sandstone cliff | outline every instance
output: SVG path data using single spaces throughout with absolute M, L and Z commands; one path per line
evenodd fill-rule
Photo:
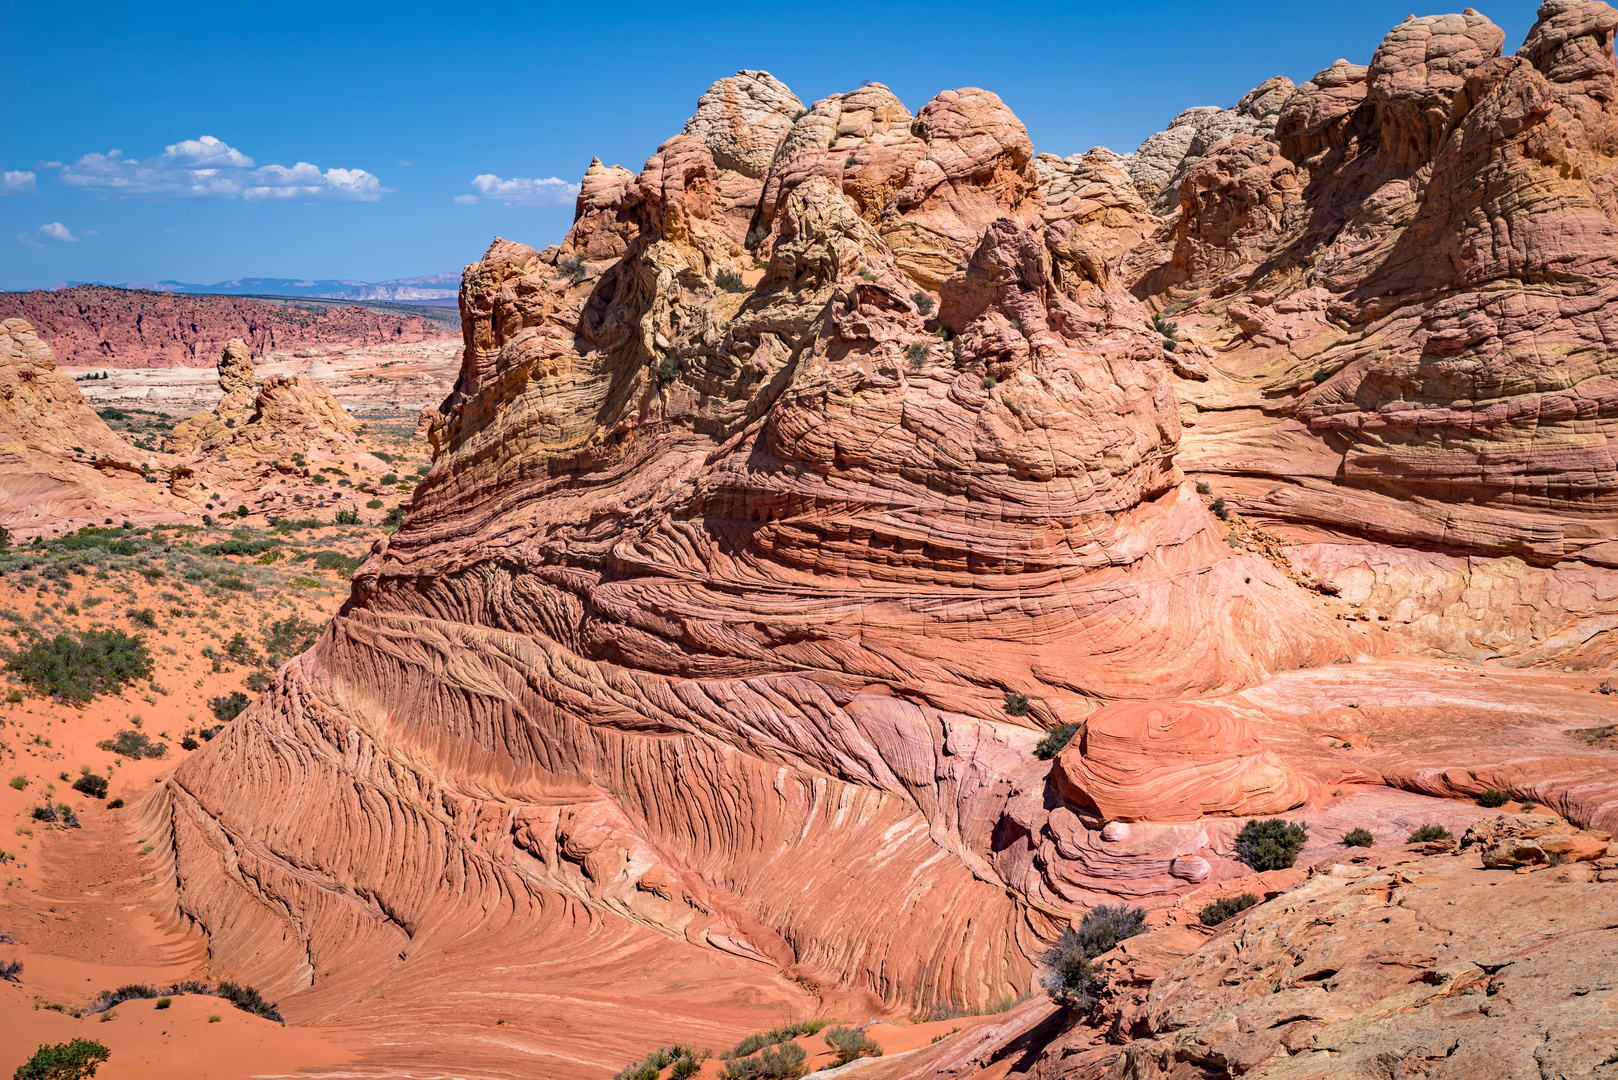
M 903 1011 L 1027 991 L 1043 945 L 1091 904 L 1121 899 L 1164 910 L 1189 891 L 1247 878 L 1232 841 L 1245 815 L 1294 812 L 1314 825 L 1309 860 L 1360 824 L 1392 843 L 1426 819 L 1464 828 L 1482 812 L 1459 797 L 1498 787 L 1585 823 L 1618 823 L 1618 759 L 1570 740 L 1564 728 L 1603 722 L 1588 680 L 1434 664 L 1419 654 L 1559 665 L 1606 663 L 1618 589 L 1587 540 L 1606 527 L 1601 389 L 1610 8 L 1552 0 L 1519 59 L 1501 60 L 1502 34 L 1476 13 L 1403 23 L 1364 71 L 1341 64 L 1294 88 L 1281 79 L 1137 154 L 1036 155 L 1020 122 L 987 90 L 946 90 L 913 114 L 881 83 L 803 106 L 774 78 L 749 70 L 719 82 L 638 172 L 592 163 L 567 237 L 544 251 L 499 239 L 462 280 L 463 362 L 455 391 L 428 420 L 437 459 L 401 532 L 378 544 L 322 641 L 142 807 L 170 863 L 175 916 L 206 928 L 219 972 L 275 989 L 294 1018 L 372 1016 L 374 1031 L 471 1030 L 441 988 L 512 1003 L 532 1033 L 455 1053 L 492 1075 L 522 1075 L 529 1053 L 552 1075 L 599 1075 L 656 1042 L 774 1013 Z M 1533 554 L 1541 576 L 1445 605 L 1448 562 Z M 1293 532 L 1279 538 L 1211 514 L 1178 464 L 1189 459 L 1243 510 Z M 1046 728 L 1089 724 L 1052 765 L 1031 753 Z M 1218 1002 L 1192 1003 L 1185 1024 L 1216 1024 Z M 1252 467 L 1214 468 L 1239 445 Z
M 62 290 L 0 293 L 0 319 L 15 316 L 25 318 L 68 366 L 99 366 L 123 368 L 212 365 L 229 338 L 242 339 L 258 355 L 272 349 L 291 350 L 307 345 L 368 345 L 432 340 L 443 336 L 439 328 L 421 317 L 383 313 L 361 307 L 281 304 L 233 296 L 196 296 L 86 285 Z

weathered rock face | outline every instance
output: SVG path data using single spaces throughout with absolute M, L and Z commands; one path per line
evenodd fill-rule
M 276 988 L 308 1016 L 353 1006 L 357 972 L 397 972 L 490 906 L 511 911 L 477 948 L 540 961 L 574 949 L 566 923 L 603 920 L 637 950 L 661 935 L 705 956 L 719 987 L 746 981 L 793 1001 L 796 979 L 866 1008 L 991 999 L 1027 987 L 1033 955 L 1089 892 L 1084 865 L 1129 866 L 1070 809 L 1046 806 L 1046 765 L 1028 752 L 1045 724 L 1088 716 L 1101 698 L 1175 696 L 1241 688 L 1276 670 L 1348 658 L 1347 637 L 1267 561 L 1232 549 L 1172 463 L 1179 430 L 1161 347 L 1142 310 L 1094 258 L 1073 221 L 1045 221 L 1026 135 L 993 94 L 945 92 L 912 117 L 875 85 L 816 105 L 792 125 L 749 195 L 697 134 L 669 140 L 630 183 L 594 165 L 568 243 L 544 253 L 502 240 L 464 278 L 464 370 L 431 431 L 438 458 L 407 525 L 361 569 L 354 597 L 315 651 L 282 671 L 278 687 L 147 806 L 176 837 L 178 908 L 210 928 L 220 966 Z M 1132 851 L 1161 858 L 1145 896 L 1207 876 L 1206 834 L 1145 832 Z M 755 283 L 732 293 L 714 279 L 742 269 L 748 204 L 767 235 Z M 545 944 L 532 939 L 534 919 L 557 929 Z
M 389 314 L 358 306 L 281 304 L 241 297 L 160 293 L 87 285 L 61 290 L 0 293 L 0 319 L 16 316 L 26 319 L 68 365 L 125 368 L 180 366 L 202 367 L 212 364 L 227 340 L 239 338 L 260 354 L 272 349 L 290 350 L 307 345 L 371 345 L 434 340 L 445 336 L 437 326 L 420 317 Z
M 100 525 L 108 517 L 142 523 L 180 519 L 182 507 L 169 497 L 165 488 L 146 483 L 147 473 L 159 474 L 154 457 L 118 437 L 86 403 L 74 381 L 58 371 L 54 355 L 25 320 L 12 318 L 0 322 L 0 525 L 23 534 L 53 528 L 66 532 L 88 524 Z

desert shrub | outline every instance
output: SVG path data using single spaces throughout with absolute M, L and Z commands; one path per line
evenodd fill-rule
M 787 1042 L 798 1037 L 817 1033 L 832 1024 L 830 1020 L 810 1020 L 749 1035 L 722 1056 L 727 1059 L 744 1057 L 755 1053 L 764 1047 Z
M 676 380 L 682 372 L 680 361 L 672 357 L 662 357 L 653 366 L 653 375 L 660 386 L 664 386 Z
M 740 293 L 745 291 L 745 286 L 740 276 L 731 271 L 722 269 L 716 273 L 714 280 L 715 285 L 723 291 L 731 293 Z
M 707 1052 L 676 1044 L 671 1047 L 661 1047 L 648 1054 L 646 1058 L 633 1062 L 614 1076 L 614 1080 L 657 1080 L 663 1069 L 673 1065 L 671 1076 L 677 1080 L 685 1080 L 698 1072 L 702 1061 L 709 1056 Z
M 205 554 L 216 556 L 252 556 L 261 554 L 277 546 L 279 541 L 267 539 L 253 540 L 235 538 L 202 546 L 199 550 Z
M 159 1010 L 164 1010 L 170 1008 L 172 1004 L 172 998 L 168 997 L 161 997 L 154 1003 L 154 1009 Z
M 1036 745 L 1034 750 L 1035 756 L 1043 760 L 1050 760 L 1060 752 L 1083 727 L 1077 723 L 1063 723 L 1051 729 Z
M 1245 892 L 1238 895 L 1223 897 L 1203 907 L 1199 913 L 1199 919 L 1205 926 L 1217 926 L 1243 911 L 1260 903 L 1260 898 L 1254 894 Z
M 351 508 L 338 509 L 334 517 L 334 524 L 339 526 L 354 525 L 359 524 L 359 516 L 356 508 Z
M 1420 826 L 1409 835 L 1407 843 L 1423 843 L 1435 841 L 1453 839 L 1453 834 L 1441 826 L 1433 824 Z
M 155 629 L 157 625 L 156 613 L 150 608 L 141 608 L 139 609 L 130 609 L 125 613 L 130 622 L 137 626 L 148 629 Z
M 12 788 L 20 791 L 26 788 L 29 782 L 28 778 L 23 775 L 16 775 L 11 778 L 9 783 Z
M 1086 952 L 1078 934 L 1070 927 L 1064 929 L 1056 943 L 1037 958 L 1039 963 L 1048 969 L 1042 981 L 1051 999 L 1077 1013 L 1088 1013 L 1094 1008 L 1104 984 Z
M 1004 696 L 1004 709 L 1007 714 L 1018 717 L 1024 717 L 1028 715 L 1030 704 L 1028 695 L 1016 692 L 1007 692 Z
M 1488 808 L 1499 808 L 1509 801 L 1507 793 L 1493 789 L 1487 789 L 1477 797 L 1477 802 L 1482 806 Z
M 232 636 L 225 648 L 225 653 L 233 662 L 245 665 L 252 665 L 257 663 L 259 658 L 252 648 L 245 634 L 238 632 Z
M 1229 509 L 1222 496 L 1216 498 L 1209 505 L 1209 510 L 1217 517 L 1221 520 L 1228 520 L 1229 513 Z
M 19 977 L 24 968 L 23 963 L 14 958 L 6 961 L 0 961 L 0 980 L 19 982 Z
M 1312 378 L 1316 385 L 1322 384 L 1330 378 L 1331 374 L 1327 370 L 1321 369 L 1314 372 Z
M 108 809 L 117 809 L 122 808 L 125 804 L 123 798 L 117 798 L 110 801 L 107 805 Z
M 231 722 L 245 710 L 251 702 L 248 696 L 241 691 L 232 691 L 230 694 L 209 699 L 208 703 L 210 710 L 216 719 L 223 723 Z
M 106 777 L 95 773 L 86 773 L 77 778 L 72 785 L 73 789 L 97 799 L 104 799 L 107 795 L 109 783 Z
M 1115 947 L 1119 942 L 1142 932 L 1146 915 L 1142 908 L 1129 908 L 1124 905 L 1111 906 L 1099 905 L 1088 910 L 1082 920 L 1077 933 L 1080 944 L 1089 958 L 1097 957 Z
M 748 232 L 745 242 L 745 247 L 750 250 L 756 248 L 766 240 L 769 236 L 769 230 L 762 227 L 755 227 Z
M 11 535 L 5 527 L 0 526 L 0 550 L 5 550 L 9 548 L 11 543 Z
M 358 567 L 362 561 L 361 557 L 344 555 L 339 552 L 327 550 L 314 552 L 311 556 L 314 567 L 320 570 L 336 570 L 346 575 L 351 575 Z
M 193 736 L 188 734 L 182 738 L 180 745 L 182 749 L 190 751 L 200 748 L 201 743 Z
M 927 362 L 930 356 L 930 344 L 925 341 L 916 341 L 907 347 L 906 355 L 911 367 L 922 368 Z
M 7 692 L 5 699 L 7 703 L 14 704 L 21 703 L 24 699 L 24 695 L 18 690 L 13 689 Z
M 1276 818 L 1263 820 L 1249 819 L 1237 836 L 1235 845 L 1238 857 L 1254 869 L 1260 871 L 1290 868 L 1307 840 L 1307 824 L 1287 821 Z
M 214 579 L 214 583 L 218 588 L 234 591 L 250 593 L 256 591 L 256 586 L 235 572 L 221 575 Z
M 222 981 L 214 991 L 215 995 L 229 1001 L 239 1009 L 276 1022 L 282 1022 L 282 1018 L 274 1003 L 267 1002 L 255 988 Z
M 366 506 L 368 509 L 377 510 L 384 508 L 384 503 L 379 499 L 372 499 L 367 501 Z
M 1343 835 L 1341 843 L 1348 846 L 1367 848 L 1374 846 L 1374 836 L 1368 831 L 1360 826 Z
M 838 1026 L 826 1032 L 823 1037 L 829 1047 L 837 1053 L 837 1064 L 842 1065 L 863 1057 L 880 1057 L 883 1053 L 882 1048 L 861 1029 L 845 1026 Z
M 992 389 L 998 382 L 997 376 L 991 375 L 984 375 L 981 379 L 981 384 L 984 389 Z
M 757 1055 L 728 1061 L 721 1072 L 722 1080 L 796 1080 L 808 1072 L 806 1051 L 793 1041 L 780 1044 L 764 1047 Z
M 559 259 L 556 265 L 559 272 L 564 278 L 577 281 L 586 275 L 587 269 L 585 262 L 580 255 L 567 255 Z
M 273 662 L 278 665 L 286 659 L 304 652 L 313 646 L 320 635 L 321 627 L 294 614 L 271 624 L 263 639 L 266 651 Z
M 61 633 L 50 639 L 40 639 L 7 660 L 6 669 L 37 692 L 79 703 L 86 703 L 101 694 L 116 692 L 137 679 L 150 679 L 153 669 L 152 658 L 141 639 L 119 630 L 88 630 L 77 634 Z
M 143 758 L 159 759 L 165 757 L 168 749 L 167 744 L 152 740 L 140 732 L 128 730 L 120 730 L 114 739 L 103 740 L 97 743 L 98 748 L 135 760 Z
M 1211 494 L 1211 487 L 1206 481 L 1198 481 L 1195 486 L 1195 489 L 1199 495 L 1206 495 Z
M 71 1042 L 52 1045 L 41 1044 L 33 1056 L 15 1070 L 12 1080 L 89 1080 L 94 1077 L 100 1064 L 110 1058 L 110 1050 L 100 1042 L 75 1037 Z
M 920 313 L 924 318 L 930 315 L 934 309 L 935 303 L 930 295 L 920 290 L 912 293 L 911 298 Z

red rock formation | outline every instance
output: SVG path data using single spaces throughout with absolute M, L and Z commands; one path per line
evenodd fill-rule
M 438 328 L 422 318 L 381 313 L 358 306 L 280 304 L 241 297 L 163 293 L 88 285 L 62 290 L 0 293 L 0 318 L 18 316 L 27 320 L 66 363 L 72 365 L 123 368 L 212 365 L 229 338 L 242 339 L 258 354 L 274 349 L 289 350 L 311 344 L 364 345 L 432 340 L 444 336 Z
M 24 319 L 9 318 L 0 323 L 0 525 L 20 536 L 52 531 L 69 532 L 85 525 L 101 525 L 107 517 L 139 523 L 182 520 L 185 507 L 157 482 L 164 472 L 156 455 L 142 451 L 116 435 L 86 403 L 74 381 L 58 372 L 55 357 Z

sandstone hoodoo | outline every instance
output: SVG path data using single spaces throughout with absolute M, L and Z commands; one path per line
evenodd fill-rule
M 946 1005 L 980 1010 L 1037 989 L 1047 948 L 1098 904 L 1140 904 L 1166 935 L 1137 955 L 1145 1011 L 1105 1029 L 1068 1016 L 1041 1075 L 1226 1076 L 1197 1055 L 1242 994 L 1199 994 L 1254 962 L 1228 953 L 1229 933 L 1180 918 L 1197 900 L 1282 893 L 1356 828 L 1395 848 L 1423 823 L 1457 834 L 1495 814 L 1470 799 L 1496 790 L 1556 812 L 1534 832 L 1479 825 L 1525 869 L 1598 855 L 1576 827 L 1618 825 L 1618 754 L 1566 734 L 1611 722 L 1585 666 L 1612 658 L 1618 584 L 1606 562 L 1604 297 L 1618 279 L 1606 262 L 1613 13 L 1603 4 L 1552 0 L 1517 58 L 1477 13 L 1406 21 L 1363 69 L 1337 64 L 1304 84 L 1270 79 L 1230 110 L 1193 110 L 1134 154 L 1037 155 L 1019 120 L 988 90 L 945 90 L 913 113 L 879 82 L 805 105 L 766 72 L 722 78 L 639 172 L 591 163 L 570 232 L 553 248 L 498 239 L 462 279 L 464 350 L 456 389 L 426 420 L 436 457 L 400 532 L 377 542 L 339 616 L 254 705 L 139 807 L 163 854 L 174 917 L 205 932 L 218 971 L 272 990 L 291 1021 L 368 1019 L 374 1062 L 449 1063 L 493 1075 L 603 1076 L 660 1042 L 719 1046 L 789 1016 L 910 1016 Z M 225 402 L 176 433 L 204 449 L 254 441 L 281 389 L 257 386 L 232 346 L 220 366 Z M 1487 607 L 1438 608 L 1434 579 L 1516 554 L 1536 563 L 1515 604 L 1549 597 L 1545 616 Z M 1252 857 L 1247 820 L 1295 839 L 1275 867 Z M 473 1038 L 472 1001 L 500 1001 L 511 1032 Z M 895 1055 L 861 1067 L 874 1077 L 924 1067 Z M 1051 762 L 1033 751 L 1051 729 L 1073 734 Z M 1288 908 L 1251 925 L 1301 935 Z M 1386 892 L 1349 904 L 1357 920 L 1382 912 Z M 1336 903 L 1323 883 L 1297 903 Z M 1247 1061 L 1275 1056 L 1258 1034 Z M 292 428 L 323 408 L 309 395 Z

